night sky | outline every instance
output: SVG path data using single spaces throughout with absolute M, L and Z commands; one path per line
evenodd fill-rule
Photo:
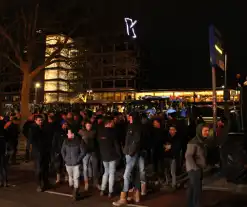
M 147 51 L 150 51 L 149 62 L 151 70 L 150 77 L 151 87 L 158 88 L 182 88 L 186 87 L 190 88 L 203 87 L 207 88 L 211 87 L 211 69 L 209 63 L 208 28 L 210 24 L 214 24 L 221 32 L 224 40 L 224 44 L 228 57 L 228 69 L 229 86 L 234 87 L 236 73 L 241 73 L 243 77 L 246 75 L 245 62 L 247 55 L 245 51 L 247 46 L 246 37 L 247 30 L 245 24 L 247 17 L 244 13 L 244 5 L 236 4 L 228 4 L 226 3 L 219 5 L 207 3 L 208 4 L 188 4 L 186 0 L 186 3 L 181 3 L 177 4 L 173 3 L 164 4 L 146 5 L 145 12 L 141 13 L 144 21 L 139 23 L 146 26 L 141 25 L 143 34 L 141 41 Z M 223 74 L 219 69 L 217 72 L 218 87 L 224 82 L 218 78 Z M 148 10 L 150 15 L 143 15 L 144 13 L 148 14 Z
M 43 11 L 47 12 L 47 17 L 58 12 L 60 16 L 58 19 L 64 21 L 68 24 L 83 16 L 91 20 L 88 26 L 82 26 L 76 35 L 82 35 L 86 32 L 91 30 L 97 33 L 100 30 L 106 30 L 110 33 L 116 30 L 125 29 L 124 21 L 123 17 L 130 17 L 138 20 L 137 42 L 142 50 L 141 63 L 141 68 L 147 69 L 149 84 L 143 87 L 156 88 L 211 88 L 211 70 L 209 62 L 208 29 L 209 25 L 214 24 L 221 31 L 228 56 L 228 72 L 229 84 L 233 87 L 236 74 L 241 73 L 243 79 L 246 74 L 245 63 L 247 56 L 246 48 L 247 44 L 247 31 L 245 23 L 247 19 L 246 6 L 242 3 L 233 3 L 218 1 L 218 5 L 213 1 L 204 1 L 207 3 L 201 3 L 193 4 L 185 1 L 141 0 L 117 0 L 119 1 L 107 0 L 102 1 L 97 0 L 87 1 L 70 0 L 70 2 L 52 1 L 42 0 L 41 6 Z M 222 72 L 218 70 L 217 77 L 220 77 Z M 218 87 L 222 84 L 218 78 Z M 24 8 L 32 8 L 28 4 Z M 25 0 L 33 3 L 34 5 L 35 1 Z

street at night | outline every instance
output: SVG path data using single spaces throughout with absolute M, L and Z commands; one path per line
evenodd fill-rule
M 83 206 L 88 207 L 95 206 L 110 207 L 112 202 L 118 198 L 117 196 L 111 199 L 99 197 L 99 192 L 95 191 L 86 193 L 81 192 L 81 197 L 79 201 L 75 202 L 71 201 L 71 188 L 70 190 L 66 183 L 42 193 L 35 192 L 35 180 L 34 173 L 31 169 L 31 163 L 24 163 L 14 166 L 10 171 L 10 187 L 0 189 L 0 199 L 1 207 L 32 207 L 36 206 L 39 207 L 48 206 L 46 207 L 55 206 L 67 207 L 70 206 Z M 151 191 L 139 204 L 130 204 L 126 206 L 139 207 L 186 207 L 186 190 L 182 189 L 174 193 L 172 193 L 161 191 L 152 193 Z M 203 207 L 241 207 L 247 207 L 247 199 L 245 194 L 237 194 L 221 191 L 211 191 L 203 191 Z
M 0 5 L 0 207 L 67 207 L 72 206 L 97 207 L 247 207 L 247 74 L 246 69 L 247 51 L 246 6 L 240 1 L 223 2 L 219 1 L 190 3 L 186 1 L 112 0 L 93 0 L 89 1 L 75 0 L 66 1 L 48 0 L 1 0 Z

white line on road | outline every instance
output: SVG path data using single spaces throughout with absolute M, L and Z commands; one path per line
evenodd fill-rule
M 47 193 L 57 195 L 69 197 L 73 197 L 72 196 L 71 194 L 62 193 L 51 191 L 44 191 Z
M 45 192 L 50 194 L 63 196 L 68 197 L 72 197 L 72 195 L 70 194 L 62 193 L 51 191 L 45 191 Z M 131 204 L 127 204 L 127 207 L 149 207 L 147 206 L 139 205 Z

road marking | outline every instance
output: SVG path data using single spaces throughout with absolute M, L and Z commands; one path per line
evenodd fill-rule
M 226 187 L 222 187 L 210 186 L 203 186 L 203 190 L 209 190 L 224 191 L 231 191 L 234 189 L 230 189 Z
M 68 197 L 72 197 L 72 195 L 70 194 L 62 193 L 51 191 L 45 191 L 45 192 L 50 194 L 63 196 Z
M 62 193 L 51 191 L 45 191 L 45 192 L 50 194 L 63 196 L 68 197 L 72 197 L 72 195 L 70 194 Z M 131 204 L 127 204 L 128 207 L 147 207 L 149 206 L 137 205 Z

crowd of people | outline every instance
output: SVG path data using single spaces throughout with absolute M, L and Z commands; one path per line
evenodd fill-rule
M 73 190 L 73 199 L 78 200 L 80 183 L 83 183 L 84 191 L 88 191 L 92 187 L 98 189 L 101 196 L 107 195 L 110 199 L 115 193 L 114 185 L 116 181 L 116 171 L 123 168 L 123 185 L 119 200 L 113 202 L 114 207 L 125 205 L 130 201 L 138 203 L 147 192 L 147 166 L 152 166 L 152 179 L 167 186 L 173 191 L 177 189 L 177 175 L 183 171 L 184 163 L 188 174 L 190 183 L 189 188 L 189 207 L 199 206 L 202 184 L 202 170 L 206 165 L 204 140 L 209 136 L 209 126 L 204 123 L 194 123 L 188 126 L 182 121 L 177 120 L 172 114 L 166 114 L 162 113 L 156 116 L 149 117 L 144 113 L 133 112 L 126 114 L 116 112 L 112 113 L 106 113 L 102 111 L 95 113 L 88 113 L 88 110 L 77 113 L 72 112 L 59 114 L 49 113 L 31 115 L 20 130 L 20 114 L 16 113 L 9 116 L 0 118 L 0 185 L 4 187 L 8 186 L 7 173 L 8 162 L 14 164 L 16 160 L 18 142 L 21 132 L 26 139 L 26 145 L 25 162 L 34 161 L 38 193 L 52 187 L 50 180 L 52 171 L 56 173 L 56 184 L 66 181 Z

